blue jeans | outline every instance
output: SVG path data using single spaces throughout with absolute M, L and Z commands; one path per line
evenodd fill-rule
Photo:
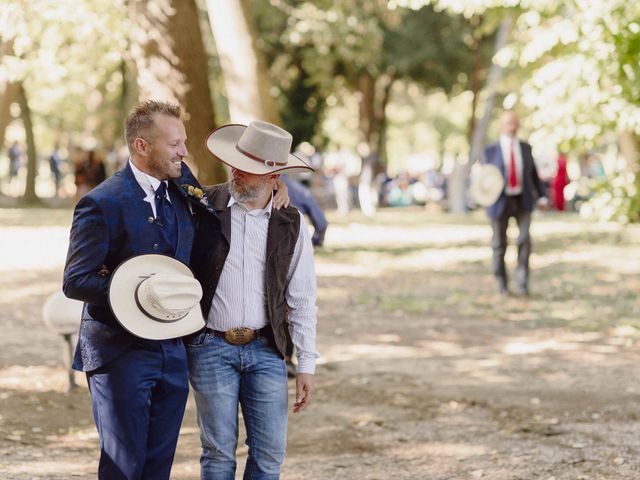
M 243 480 L 278 480 L 285 453 L 287 422 L 287 374 L 284 360 L 266 338 L 259 338 L 243 346 L 230 345 L 222 338 L 202 332 L 187 345 L 190 381 L 193 389 L 197 408 L 197 417 L 201 432 L 202 453 L 201 458 L 201 480 L 234 480 L 236 468 L 236 449 L 238 438 L 238 405 L 241 406 L 247 435 L 248 457 Z

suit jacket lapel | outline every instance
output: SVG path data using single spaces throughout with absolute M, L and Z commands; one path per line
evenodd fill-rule
M 496 162 L 498 167 L 502 173 L 502 174 L 506 181 L 506 163 L 503 155 L 502 146 L 500 142 L 499 141 L 496 145 L 496 157 L 497 161 Z
M 145 211 L 148 217 L 153 217 L 153 209 L 150 203 L 145 200 L 148 196 L 145 191 L 138 182 L 128 162 L 127 163 L 124 168 L 117 173 L 123 176 L 122 177 L 125 183 L 128 187 L 128 192 L 132 200 L 132 205 Z
M 231 211 L 227 207 L 230 197 L 228 190 L 228 183 L 225 183 L 214 191 L 210 197 L 213 209 L 216 211 L 220 219 L 222 235 L 223 239 L 230 245 L 231 227 Z

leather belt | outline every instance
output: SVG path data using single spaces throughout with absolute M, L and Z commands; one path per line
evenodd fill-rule
M 272 338 L 271 327 L 268 325 L 258 330 L 254 330 L 244 327 L 232 329 L 225 331 L 214 330 L 208 327 L 206 329 L 207 333 L 224 338 L 226 342 L 232 345 L 244 345 L 249 343 L 257 338 L 262 337 Z

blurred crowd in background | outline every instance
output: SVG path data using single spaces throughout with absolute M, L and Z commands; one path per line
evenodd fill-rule
M 351 149 L 338 145 L 324 152 L 319 152 L 310 143 L 302 142 L 294 152 L 316 169 L 315 173 L 294 176 L 310 193 L 323 210 L 335 210 L 340 214 L 345 214 L 351 210 L 360 210 L 366 215 L 372 215 L 377 207 L 398 207 L 421 206 L 448 211 L 449 182 L 457 175 L 466 175 L 462 169 L 456 169 L 456 162 L 441 162 L 439 168 L 414 168 L 392 174 L 372 171 L 366 166 L 379 164 L 373 155 L 361 149 Z M 39 157 L 37 188 L 43 197 L 54 197 L 74 203 L 80 197 L 120 169 L 128 159 L 126 147 L 106 151 L 98 149 L 76 147 L 70 150 L 56 146 L 46 158 Z M 537 169 L 548 190 L 552 208 L 559 211 L 577 211 L 594 194 L 599 182 L 606 180 L 606 171 L 599 152 L 586 152 L 579 155 L 558 154 L 541 156 Z M 26 157 L 23 145 L 14 140 L 0 156 L 1 191 L 5 196 L 18 197 L 23 193 L 26 174 Z M 478 208 L 467 194 L 465 199 L 467 211 Z M 423 161 L 428 164 L 435 162 Z

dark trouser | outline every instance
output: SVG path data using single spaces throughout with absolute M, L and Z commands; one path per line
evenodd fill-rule
M 169 478 L 188 393 L 188 378 L 186 352 L 182 340 L 152 341 L 140 340 L 128 351 L 102 367 L 87 374 L 92 401 L 94 417 L 100 438 L 101 455 L 99 465 L 98 478 L 106 480 L 131 480 L 136 479 L 163 480 Z
M 493 232 L 492 246 L 493 250 L 493 272 L 501 289 L 507 287 L 507 276 L 505 262 L 504 258 L 507 246 L 507 229 L 510 217 L 514 217 L 518 223 L 519 233 L 517 240 L 518 254 L 517 278 L 518 286 L 522 291 L 527 289 L 529 270 L 529 258 L 531 251 L 531 240 L 529 231 L 531 219 L 531 212 L 524 212 L 521 206 L 521 196 L 508 196 L 504 212 L 499 218 L 493 219 L 491 223 Z
M 312 237 L 312 246 L 322 246 L 324 241 L 324 237 L 328 226 L 328 222 L 321 208 L 314 200 L 310 198 L 301 206 L 297 206 L 302 213 L 308 215 L 314 228 L 314 233 Z

